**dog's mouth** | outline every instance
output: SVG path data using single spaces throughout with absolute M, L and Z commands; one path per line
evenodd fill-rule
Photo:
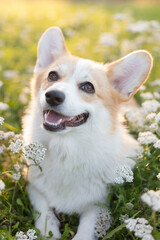
M 52 110 L 47 110 L 43 111 L 44 120 L 43 125 L 46 130 L 53 131 L 53 132 L 60 131 L 66 129 L 66 127 L 76 127 L 81 125 L 85 123 L 87 120 L 89 116 L 89 113 L 87 112 L 80 114 L 76 116 L 72 117 L 65 116 Z

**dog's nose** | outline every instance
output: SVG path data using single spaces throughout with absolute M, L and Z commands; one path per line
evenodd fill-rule
M 46 92 L 46 95 L 45 93 L 47 103 L 51 105 L 52 106 L 57 106 L 63 103 L 65 99 L 65 95 L 62 91 L 54 90 L 52 91 Z

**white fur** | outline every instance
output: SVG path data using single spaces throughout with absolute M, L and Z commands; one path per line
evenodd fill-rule
M 47 150 L 46 160 L 41 165 L 43 170 L 42 172 L 36 167 L 31 167 L 29 173 L 29 180 L 30 184 L 28 189 L 30 198 L 35 210 L 39 211 L 41 215 L 36 222 L 36 226 L 40 229 L 42 234 L 47 234 L 50 229 L 54 234 L 54 239 L 60 239 L 59 223 L 53 213 L 53 222 L 47 216 L 48 210 L 53 207 L 59 212 L 63 212 L 69 214 L 76 212 L 81 215 L 79 228 L 74 240 L 91 240 L 95 239 L 94 232 L 94 226 L 96 219 L 97 203 L 105 203 L 108 192 L 106 185 L 113 182 L 116 177 L 116 167 L 125 164 L 131 167 L 136 163 L 130 159 L 136 156 L 136 149 L 138 146 L 137 142 L 130 136 L 119 121 L 116 127 L 116 131 L 111 132 L 112 120 L 109 110 L 104 105 L 101 100 L 94 102 L 86 102 L 81 96 L 78 91 L 77 84 L 84 81 L 92 81 L 92 69 L 100 69 L 105 73 L 104 67 L 101 65 L 88 60 L 84 60 L 80 59 L 77 63 L 76 67 L 69 81 L 58 81 L 51 86 L 46 90 L 41 89 L 35 99 L 31 101 L 30 106 L 24 120 L 24 140 L 26 144 L 36 141 L 42 143 Z M 74 116 L 82 113 L 87 110 L 90 114 L 87 122 L 79 127 L 69 128 L 59 133 L 55 133 L 45 130 L 42 125 L 43 121 L 42 111 L 48 107 L 45 98 L 45 93 L 50 90 L 56 90 L 64 91 L 66 97 L 64 103 L 58 107 L 58 111 L 64 115 Z M 45 232 L 45 224 L 47 218 L 47 228 Z M 66 69 L 64 65 L 61 69 Z M 45 39 L 48 39 L 46 34 Z

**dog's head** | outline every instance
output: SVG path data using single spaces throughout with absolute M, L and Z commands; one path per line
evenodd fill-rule
M 33 98 L 35 98 L 39 105 L 41 113 L 43 116 L 43 125 L 45 129 L 54 132 L 60 131 L 66 132 L 74 129 L 88 127 L 97 128 L 99 124 L 103 123 L 110 128 L 114 128 L 116 125 L 118 108 L 120 103 L 127 101 L 135 94 L 138 89 L 146 80 L 150 72 L 152 65 L 152 57 L 148 52 L 142 50 L 133 52 L 117 61 L 104 65 L 86 59 L 82 59 L 71 55 L 66 47 L 63 35 L 60 29 L 56 27 L 52 27 L 45 32 L 40 39 L 38 46 L 38 57 L 35 69 L 35 77 L 33 81 L 32 88 Z

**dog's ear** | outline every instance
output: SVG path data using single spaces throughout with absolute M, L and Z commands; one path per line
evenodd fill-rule
M 36 73 L 46 67 L 50 64 L 56 59 L 60 56 L 68 52 L 63 35 L 61 29 L 57 27 L 51 27 L 44 32 L 39 41 L 38 46 L 38 54 L 37 61 L 34 72 Z
M 112 86 L 118 93 L 120 101 L 126 101 L 130 99 L 137 91 L 142 84 L 146 81 L 152 67 L 153 61 L 151 54 L 149 52 L 142 50 L 138 50 L 140 51 L 135 51 L 120 59 L 107 65 L 107 75 L 110 82 Z

